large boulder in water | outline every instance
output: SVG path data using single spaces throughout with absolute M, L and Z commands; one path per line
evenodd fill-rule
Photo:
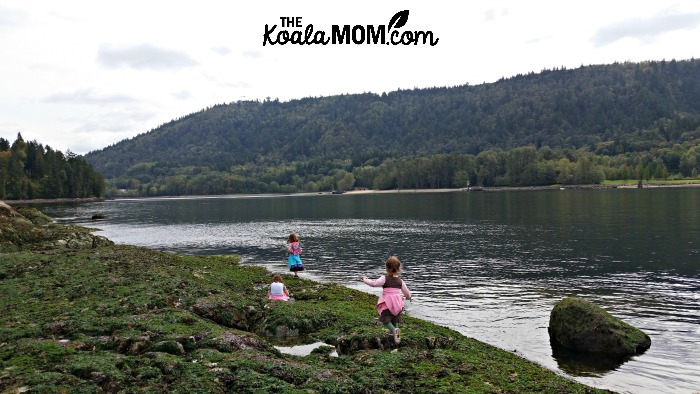
M 552 345 L 580 351 L 589 352 L 605 353 L 619 355 L 630 355 L 641 354 L 651 346 L 651 339 L 642 331 L 614 317 L 601 308 L 581 298 L 575 297 L 568 297 L 556 304 L 551 312 L 548 329 Z

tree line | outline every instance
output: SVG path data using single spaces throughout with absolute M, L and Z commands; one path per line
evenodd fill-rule
M 239 193 L 280 193 L 346 191 L 356 188 L 379 189 L 411 189 L 462 188 L 470 186 L 524 186 L 598 184 L 605 180 L 661 180 L 697 178 L 700 167 L 700 130 L 696 139 L 668 148 L 657 149 L 649 152 L 632 152 L 612 156 L 591 152 L 587 147 L 576 150 L 544 147 L 538 149 L 532 145 L 508 150 L 497 149 L 483 151 L 476 155 L 454 153 L 371 160 L 358 165 L 342 160 L 329 161 L 321 160 L 289 163 L 273 166 L 262 163 L 250 163 L 234 166 L 225 172 L 194 166 L 175 169 L 153 162 L 132 168 L 126 175 L 109 181 L 108 194 L 139 196 L 189 195 L 205 195 Z
M 105 182 L 102 175 L 93 170 L 92 166 L 83 159 L 69 151 L 64 155 L 61 151 L 55 150 L 48 146 L 44 146 L 36 141 L 25 142 L 19 132 L 16 139 L 11 145 L 6 139 L 0 137 L 0 199 L 10 200 L 25 199 L 38 199 L 103 197 L 105 190 Z

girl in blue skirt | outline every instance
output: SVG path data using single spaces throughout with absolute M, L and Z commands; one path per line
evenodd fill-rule
M 300 255 L 302 251 L 298 237 L 295 233 L 291 233 L 287 239 L 288 261 L 288 267 L 291 272 L 294 272 L 294 276 L 298 278 L 298 272 L 304 270 L 303 264 L 301 260 Z

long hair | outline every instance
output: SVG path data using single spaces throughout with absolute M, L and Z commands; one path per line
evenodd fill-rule
M 397 256 L 392 256 L 387 259 L 385 263 L 386 265 L 386 272 L 392 275 L 397 275 L 400 273 L 401 269 L 401 263 Z
M 299 238 L 298 237 L 295 233 L 291 233 L 288 238 L 287 241 L 288 243 L 299 242 Z
M 273 282 L 277 282 L 284 283 L 280 275 L 274 275 L 273 278 Z

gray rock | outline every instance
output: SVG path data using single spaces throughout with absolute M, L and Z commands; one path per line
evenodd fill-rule
M 614 317 L 601 308 L 581 298 L 575 297 L 568 297 L 556 304 L 551 312 L 548 329 L 552 345 L 585 352 L 593 352 L 620 355 L 630 355 L 641 354 L 651 346 L 651 339 L 642 331 Z

